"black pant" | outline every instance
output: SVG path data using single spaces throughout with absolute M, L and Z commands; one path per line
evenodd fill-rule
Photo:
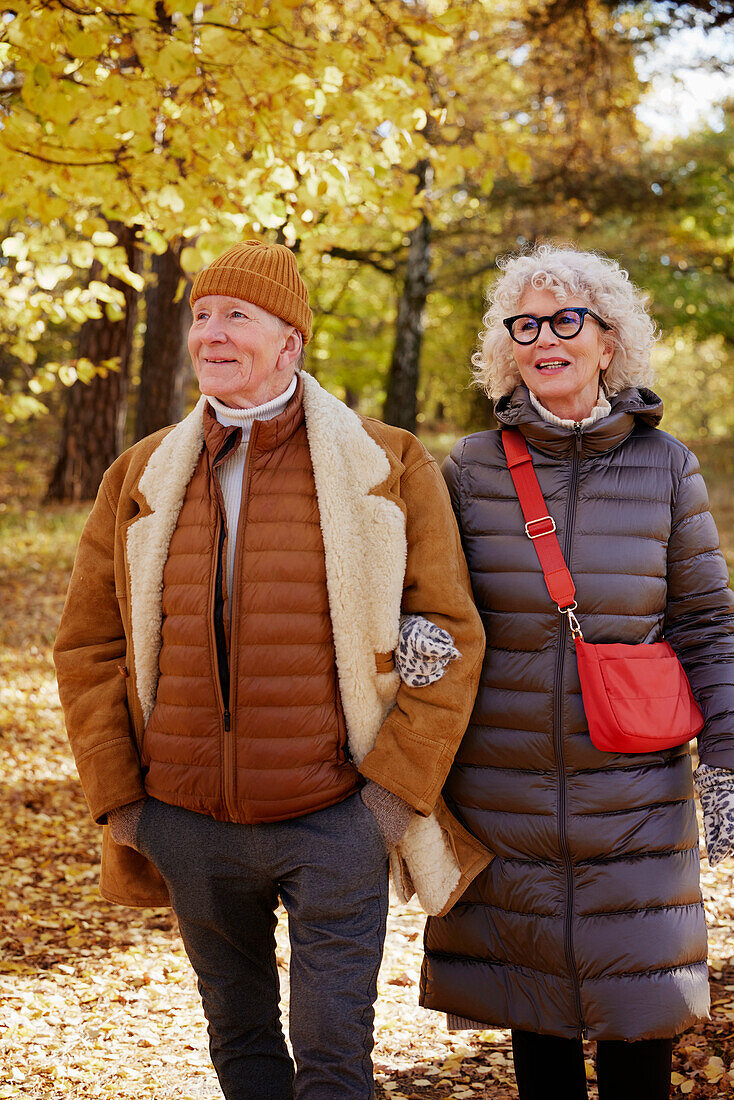
M 388 908 L 388 857 L 376 819 L 357 793 L 336 805 L 292 820 L 250 826 L 226 822 L 147 798 L 136 836 L 138 848 L 154 861 L 168 885 L 186 951 L 195 970 L 209 1028 L 211 1056 L 226 1100 L 374 1100 L 372 1059 L 374 1004 Z M 289 1030 L 296 1066 L 295 1074 L 281 1028 L 274 932 L 279 895 L 288 913 L 291 949 Z
M 582 1043 L 580 1039 L 571 1039 L 513 1030 L 512 1041 L 514 1064 L 520 1100 L 588 1100 Z M 653 1039 L 633 1042 L 602 1040 L 597 1043 L 596 1059 L 599 1100 L 668 1100 L 670 1091 L 673 1039 Z

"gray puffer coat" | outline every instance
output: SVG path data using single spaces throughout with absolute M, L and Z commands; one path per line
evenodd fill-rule
M 445 917 L 428 919 L 421 1004 L 494 1025 L 571 1037 L 630 1039 L 674 1036 L 708 1013 L 706 938 L 699 882 L 699 857 L 689 747 L 636 755 L 602 753 L 592 745 L 586 727 L 574 653 L 565 619 L 550 600 L 532 541 L 528 540 L 498 431 L 469 436 L 455 445 L 445 469 L 488 642 L 475 710 L 443 792 L 453 814 L 497 856 Z M 707 721 L 698 742 L 702 761 L 734 769 L 734 603 L 697 461 L 684 445 L 656 428 L 663 412 L 660 400 L 651 391 L 628 389 L 612 400 L 612 412 L 585 430 L 556 427 L 539 418 L 523 385 L 497 404 L 498 420 L 523 431 L 577 591 L 578 615 L 587 641 L 641 643 L 665 638 L 676 648 Z

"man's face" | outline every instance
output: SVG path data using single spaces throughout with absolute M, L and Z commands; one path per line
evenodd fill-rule
M 193 307 L 193 319 L 188 338 L 188 347 L 201 392 L 216 398 L 229 407 L 246 408 L 263 404 L 284 392 L 292 380 L 301 344 L 298 332 L 262 308 L 241 299 L 215 294 L 198 298 Z

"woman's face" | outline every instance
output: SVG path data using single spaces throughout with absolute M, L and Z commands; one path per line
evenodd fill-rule
M 582 329 L 575 337 L 565 339 L 555 336 L 548 322 L 543 323 L 539 336 L 533 344 L 522 345 L 513 341 L 512 350 L 522 380 L 542 405 L 555 415 L 563 419 L 581 420 L 590 414 L 597 401 L 600 372 L 606 369 L 613 355 L 613 345 L 596 321 L 586 314 Z M 564 307 L 592 306 L 589 302 L 580 296 L 558 299 L 550 289 L 536 290 L 531 288 L 524 293 L 516 312 L 542 316 L 552 315 Z

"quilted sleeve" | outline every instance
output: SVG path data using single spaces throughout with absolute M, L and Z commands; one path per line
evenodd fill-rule
M 671 536 L 668 546 L 668 592 L 664 635 L 674 648 L 686 672 L 695 698 L 704 713 L 706 721 L 699 737 L 700 760 L 711 766 L 734 768 L 734 597 L 728 585 L 727 567 L 719 548 L 718 532 L 709 510 L 708 496 L 696 457 L 688 451 L 674 501 Z
M 448 488 L 452 507 L 460 528 L 461 526 L 460 490 L 461 474 L 461 466 L 466 439 L 461 439 L 454 446 L 442 465 L 442 473 Z

